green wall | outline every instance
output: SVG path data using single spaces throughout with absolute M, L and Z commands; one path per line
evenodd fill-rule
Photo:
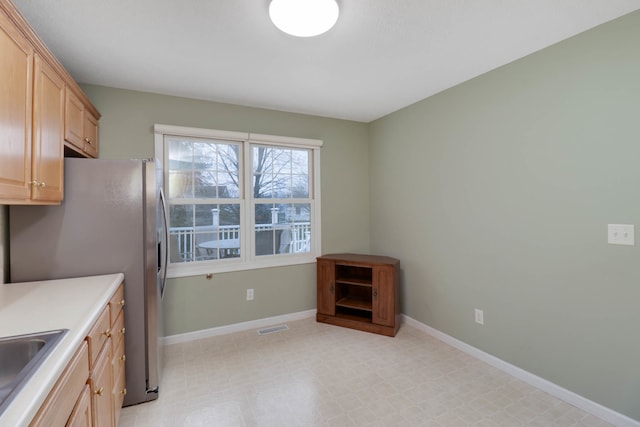
M 519 60 L 373 122 L 370 126 L 371 184 L 371 251 L 400 257 L 403 274 L 402 311 L 409 316 L 550 381 L 640 421 L 640 229 L 636 246 L 607 245 L 607 223 L 640 224 L 640 12 L 636 12 Z M 485 326 L 474 323 L 474 308 L 484 309 Z
M 153 156 L 153 127 L 154 123 L 319 139 L 325 141 L 321 150 L 322 232 L 322 253 L 349 251 L 369 252 L 369 207 L 368 134 L 367 124 L 223 104 L 182 98 L 87 85 L 82 87 L 103 116 L 100 121 L 100 158 L 144 158 Z M 316 308 L 315 263 L 295 266 L 219 274 L 208 280 L 203 276 L 170 279 L 168 283 L 164 301 L 166 334 L 173 335 Z M 246 302 L 246 288 L 255 288 L 255 300 Z

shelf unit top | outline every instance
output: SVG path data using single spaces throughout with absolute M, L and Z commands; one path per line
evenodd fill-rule
M 386 256 L 346 253 L 338 253 L 336 254 L 327 254 L 319 257 L 316 259 L 321 259 L 339 261 L 347 262 L 353 265 L 369 265 L 373 264 L 380 265 L 396 265 L 400 263 L 398 259 Z

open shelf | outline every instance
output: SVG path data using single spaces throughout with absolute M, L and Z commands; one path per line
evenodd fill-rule
M 336 306 L 354 309 L 368 311 L 372 311 L 372 305 L 371 298 L 368 298 L 360 296 L 348 296 L 342 298 L 338 301 L 336 301 Z
M 350 279 L 338 278 L 337 280 L 336 278 L 336 283 L 343 284 L 348 284 L 352 285 L 368 287 L 372 287 L 372 283 L 370 281 L 368 282 L 364 280 L 354 279 Z
M 356 322 L 372 323 L 372 316 L 371 312 L 350 309 L 345 307 L 338 307 L 335 314 L 335 318 L 348 320 Z
M 372 267 L 368 266 L 357 266 L 337 263 L 335 267 L 336 282 L 366 286 L 371 286 L 373 279 Z

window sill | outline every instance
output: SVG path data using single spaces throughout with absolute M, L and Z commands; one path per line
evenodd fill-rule
M 167 278 L 174 278 L 203 275 L 214 273 L 223 273 L 248 270 L 289 266 L 304 264 L 315 263 L 316 259 L 315 255 L 310 255 L 306 255 L 297 257 L 288 257 L 284 259 L 256 260 L 249 262 L 238 259 L 233 259 L 210 262 L 197 262 L 174 265 L 170 264 L 167 270 Z

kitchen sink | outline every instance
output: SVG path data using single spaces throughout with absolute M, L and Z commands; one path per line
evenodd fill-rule
M 51 331 L 0 338 L 0 415 L 3 412 L 31 376 L 46 359 L 68 330 L 62 329 Z

